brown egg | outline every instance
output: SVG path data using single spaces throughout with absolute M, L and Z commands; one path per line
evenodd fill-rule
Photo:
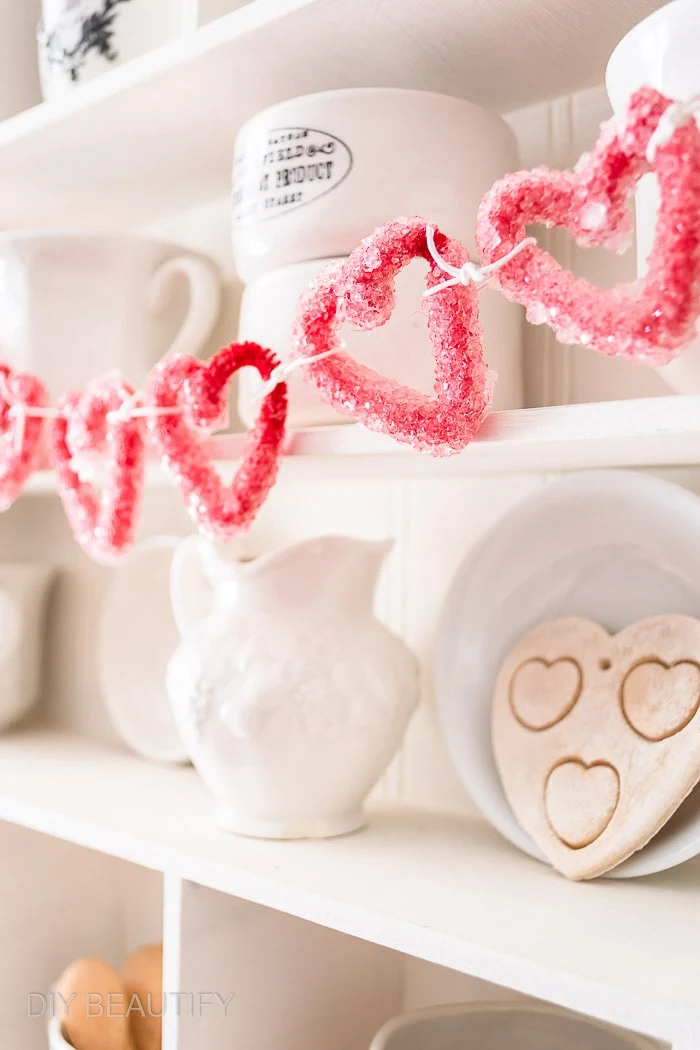
M 126 1011 L 128 1003 L 120 976 L 107 964 L 98 958 L 83 958 L 69 965 L 56 983 L 55 990 L 62 998 L 56 998 L 57 1012 L 62 1015 L 62 1033 L 76 1050 L 133 1050 Z
M 163 960 L 162 943 L 141 948 L 127 959 L 122 970 L 122 982 L 126 991 L 129 1010 L 131 1037 L 136 1050 L 161 1050 L 162 1022 L 161 1018 L 163 995 Z

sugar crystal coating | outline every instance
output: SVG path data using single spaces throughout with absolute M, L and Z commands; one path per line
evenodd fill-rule
M 110 419 L 108 414 L 116 412 L 134 393 L 133 388 L 117 373 L 112 372 L 91 382 L 84 391 L 69 391 L 60 398 L 57 407 L 60 414 L 51 424 L 50 457 L 55 473 L 59 495 L 75 538 L 84 551 L 97 562 L 108 565 L 118 562 L 133 545 L 143 489 L 145 462 L 143 420 L 136 418 Z M 98 453 L 104 472 L 104 483 L 99 487 L 84 476 L 85 460 L 96 461 Z
M 694 337 L 696 320 L 700 311 L 700 131 L 692 118 L 677 128 L 667 142 L 657 148 L 652 165 L 646 157 L 650 139 L 671 101 L 652 88 L 644 87 L 631 97 L 627 112 L 604 123 L 595 148 L 582 156 L 573 171 L 557 171 L 542 167 L 506 176 L 494 185 L 481 202 L 477 223 L 477 243 L 485 265 L 502 257 L 526 236 L 529 223 L 565 227 L 582 246 L 600 245 L 618 251 L 630 238 L 630 219 L 626 201 L 642 176 L 655 170 L 659 183 L 660 201 L 656 232 L 646 275 L 635 282 L 603 291 L 561 267 L 547 251 L 530 246 L 496 272 L 494 279 L 506 297 L 525 306 L 531 323 L 548 323 L 562 343 L 578 343 L 605 354 L 657 365 L 666 363 Z
M 237 472 L 229 487 L 223 484 L 208 453 L 198 438 L 226 424 L 228 405 L 228 383 L 237 370 L 245 366 L 255 367 L 265 382 L 280 362 L 272 352 L 254 343 L 242 343 L 224 347 L 206 363 L 186 354 L 167 358 L 155 367 L 146 384 L 145 405 L 157 409 L 176 409 L 172 414 L 147 415 L 148 433 L 162 459 L 163 466 L 182 495 L 190 515 L 204 534 L 220 540 L 229 540 L 249 527 L 275 482 L 284 439 L 287 407 L 287 388 L 285 383 L 278 384 L 262 401 L 258 418 L 248 434 Z
M 299 300 L 293 336 L 293 358 L 309 357 L 334 349 L 333 356 L 306 364 L 300 373 L 342 414 L 352 416 L 368 428 L 390 436 L 418 450 L 442 457 L 462 450 L 478 430 L 489 410 L 495 377 L 484 361 L 476 290 L 472 284 L 449 287 L 427 299 L 427 322 L 435 363 L 435 395 L 431 398 L 352 359 L 342 347 L 338 329 L 343 322 L 364 332 L 385 324 L 395 305 L 394 281 L 399 271 L 417 257 L 428 261 L 427 288 L 442 282 L 446 276 L 430 255 L 426 241 L 426 220 L 419 217 L 398 218 L 381 227 L 360 243 L 345 262 L 333 264 L 319 275 Z M 435 247 L 446 261 L 459 267 L 470 258 L 463 246 L 436 230 Z
M 42 440 L 45 422 L 43 418 L 29 416 L 22 418 L 11 411 L 13 405 L 29 407 L 45 407 L 48 403 L 48 393 L 42 381 L 36 376 L 26 373 L 16 373 L 9 365 L 2 363 L 0 369 L 4 387 L 9 395 L 9 402 L 0 393 L 0 511 L 6 510 L 19 495 L 32 472 L 39 466 L 42 452 Z

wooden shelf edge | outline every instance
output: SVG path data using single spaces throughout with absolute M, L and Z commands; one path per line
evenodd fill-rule
M 442 459 L 419 453 L 380 434 L 375 434 L 356 424 L 293 431 L 288 435 L 284 461 L 286 468 L 337 472 L 443 475 L 563 471 L 591 469 L 666 466 L 700 464 L 700 395 L 691 395 L 527 409 L 493 413 L 471 444 L 460 454 Z M 229 434 L 212 438 L 205 444 L 225 475 L 232 475 L 245 443 L 245 434 Z M 56 492 L 55 479 L 51 470 L 40 470 L 31 478 L 26 491 L 41 494 Z M 152 461 L 147 470 L 147 484 L 154 487 L 171 485 L 169 477 Z

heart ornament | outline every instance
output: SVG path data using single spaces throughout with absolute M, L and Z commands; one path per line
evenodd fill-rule
M 284 440 L 287 408 L 287 386 L 282 382 L 271 388 L 262 401 L 258 418 L 248 434 L 238 468 L 231 484 L 227 486 L 221 480 L 210 455 L 201 442 L 201 438 L 228 424 L 228 384 L 233 375 L 242 367 L 255 367 L 266 384 L 281 366 L 273 352 L 253 343 L 225 346 L 206 363 L 188 355 L 177 355 L 165 359 L 150 374 L 145 392 L 146 416 L 148 432 L 167 470 L 184 498 L 190 515 L 203 533 L 215 539 L 230 540 L 250 525 L 275 482 Z
M 120 560 L 133 545 L 144 481 L 144 457 L 143 420 L 132 417 L 130 407 L 135 390 L 117 373 L 113 372 L 95 380 L 83 391 L 72 391 L 62 396 L 57 405 L 58 414 L 51 425 L 50 458 L 55 472 L 58 491 L 75 538 L 88 555 L 101 564 L 110 565 Z M 94 473 L 103 474 L 103 481 L 99 485 L 91 479 Z
M 492 712 L 492 740 L 494 755 L 505 794 L 519 822 L 559 872 L 572 879 L 587 879 L 606 873 L 645 845 L 663 826 L 700 780 L 700 621 L 684 615 L 664 615 L 641 621 L 612 636 L 596 623 L 575 617 L 544 622 L 525 635 L 506 656 L 495 683 Z
M 495 377 L 484 361 L 475 284 L 449 286 L 427 299 L 427 324 L 435 362 L 435 396 L 429 397 L 353 360 L 343 348 L 338 329 L 344 323 L 358 330 L 370 330 L 387 322 L 395 306 L 394 282 L 399 271 L 417 257 L 428 261 L 427 290 L 444 283 L 444 272 L 429 252 L 424 218 L 399 218 L 377 229 L 356 248 L 345 262 L 333 265 L 318 275 L 298 304 L 293 341 L 293 359 L 308 358 L 302 373 L 340 413 L 353 417 L 369 429 L 388 435 L 419 450 L 443 457 L 459 451 L 472 439 L 489 411 Z M 458 268 L 470 260 L 466 248 L 437 231 L 434 245 L 446 262 Z
M 644 87 L 632 96 L 625 114 L 605 122 L 594 150 L 582 156 L 573 171 L 559 171 L 541 167 L 509 175 L 494 184 L 479 206 L 476 237 L 483 264 L 494 264 L 525 239 L 528 224 L 565 227 L 582 246 L 598 245 L 621 251 L 631 235 L 628 199 L 641 177 L 653 171 L 659 183 L 660 203 L 656 232 L 645 278 L 605 291 L 563 269 L 545 250 L 529 246 L 497 269 L 492 278 L 507 298 L 524 305 L 531 323 L 548 323 L 561 343 L 577 343 L 606 354 L 656 365 L 667 363 L 678 349 L 693 339 L 700 308 L 700 131 L 690 115 L 675 120 L 677 105 L 652 88 Z
M 0 511 L 7 510 L 21 492 L 30 475 L 40 464 L 45 421 L 43 417 L 31 414 L 27 410 L 44 409 L 48 403 L 48 393 L 41 380 L 36 376 L 26 373 L 17 373 L 8 365 L 0 363 Z

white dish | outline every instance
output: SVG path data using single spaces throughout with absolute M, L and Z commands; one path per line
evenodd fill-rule
M 173 615 L 170 600 L 169 581 L 172 557 L 181 539 L 163 535 L 139 545 L 114 572 L 103 602 L 99 633 L 99 671 L 102 694 L 109 713 L 116 728 L 129 747 L 145 757 L 165 762 L 187 762 L 188 757 L 175 726 L 165 685 L 165 674 L 168 663 L 181 639 Z
M 687 490 L 656 478 L 628 471 L 582 473 L 544 488 L 515 506 L 470 552 L 457 573 L 443 610 L 437 641 L 436 680 L 439 715 L 445 740 L 462 783 L 479 809 L 506 838 L 528 854 L 542 860 L 541 853 L 519 825 L 505 797 L 492 754 L 490 732 L 492 688 L 500 662 L 517 639 L 538 622 L 562 615 L 577 615 L 596 620 L 613 632 L 650 615 L 671 612 L 700 616 L 700 499 Z M 700 853 L 700 789 L 695 789 L 662 831 L 645 847 L 610 873 L 610 877 L 638 877 L 670 868 Z
M 244 283 L 286 264 L 349 254 L 362 237 L 397 215 L 420 214 L 436 222 L 446 234 L 463 240 L 471 249 L 478 204 L 494 181 L 517 166 L 517 146 L 514 134 L 502 118 L 468 101 L 436 93 L 389 88 L 351 88 L 314 94 L 284 101 L 252 117 L 237 133 L 233 173 L 233 242 L 236 270 Z

